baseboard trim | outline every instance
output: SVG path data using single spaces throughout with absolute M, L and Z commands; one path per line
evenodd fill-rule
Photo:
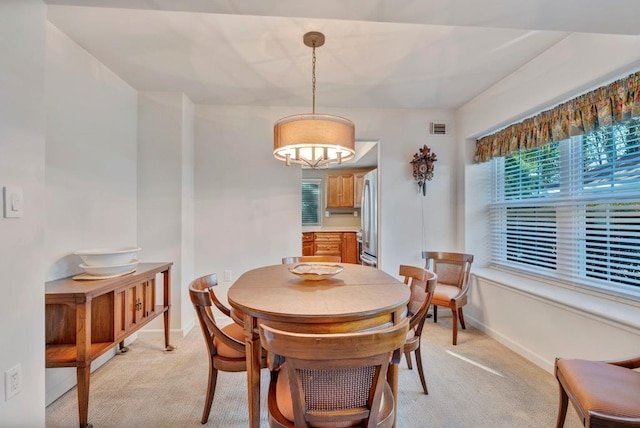
M 173 337 L 176 335 L 181 338 L 186 336 L 191 330 L 194 326 L 194 322 L 192 321 L 182 328 L 174 329 L 170 329 L 170 336 Z M 147 337 L 154 336 L 164 336 L 164 329 L 159 328 L 157 329 L 142 329 L 137 332 L 138 335 Z
M 554 361 L 550 361 L 528 348 L 523 346 L 519 343 L 495 330 L 487 325 L 472 317 L 465 313 L 465 322 L 489 336 L 505 346 L 511 350 L 525 358 L 551 374 L 554 372 Z

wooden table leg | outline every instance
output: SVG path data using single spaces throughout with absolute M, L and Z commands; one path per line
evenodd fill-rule
M 244 319 L 246 351 L 247 377 L 248 396 L 249 426 L 252 428 L 260 428 L 260 368 L 261 348 L 259 336 L 257 329 L 257 321 L 254 317 L 245 314 Z
M 394 417 L 393 426 L 395 428 L 397 419 L 398 409 L 398 386 L 399 368 L 399 364 L 402 359 L 402 353 L 400 353 L 400 357 L 398 358 L 397 363 L 393 363 L 389 365 L 387 373 L 387 380 L 392 390 L 394 401 L 396 408 L 394 413 Z M 403 318 L 403 308 L 401 308 L 392 314 L 394 324 L 398 324 Z
M 170 300 L 170 292 L 171 288 L 170 273 L 170 268 L 163 272 L 163 300 L 165 311 L 163 315 L 164 321 L 164 329 L 165 349 L 168 351 L 172 351 L 176 348 L 170 344 Z
M 76 306 L 76 332 L 77 366 L 77 383 L 79 422 L 80 428 L 86 428 L 91 426 L 88 423 L 88 411 L 89 399 L 91 358 L 90 354 L 91 340 L 91 301 L 90 299 Z
M 90 387 L 90 365 L 82 367 L 78 366 L 77 369 L 77 386 L 78 400 L 79 422 L 79 428 L 87 428 L 92 426 L 88 422 L 89 391 Z

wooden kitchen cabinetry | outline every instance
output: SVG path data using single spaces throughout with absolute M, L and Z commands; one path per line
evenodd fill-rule
M 70 277 L 45 283 L 45 329 L 46 351 L 45 363 L 47 368 L 64 367 L 77 367 L 77 383 L 79 422 L 81 428 L 88 426 L 88 411 L 91 362 L 118 344 L 121 352 L 127 352 L 123 340 L 160 315 L 164 314 L 164 333 L 165 349 L 170 351 L 174 349 L 170 344 L 170 270 L 173 263 L 140 263 L 134 273 L 114 278 L 87 281 L 75 280 Z M 160 273 L 163 279 L 162 304 L 156 305 L 156 277 Z
M 342 263 L 350 263 L 357 264 L 358 260 L 356 232 L 318 232 L 312 233 L 308 233 L 303 233 L 303 255 L 317 255 L 340 256 Z
M 342 235 L 342 246 L 341 250 L 342 260 L 343 263 L 347 263 L 358 264 L 358 249 L 356 236 L 356 232 L 343 232 Z
M 313 256 L 314 254 L 314 233 L 312 232 L 306 232 L 302 234 L 302 255 L 305 256 Z
M 331 175 L 327 175 L 327 208 L 353 208 L 354 204 L 354 174 L 350 173 L 349 174 Z
M 322 233 L 315 233 L 314 240 L 314 255 L 342 256 L 341 248 L 342 240 L 342 232 L 324 232 Z

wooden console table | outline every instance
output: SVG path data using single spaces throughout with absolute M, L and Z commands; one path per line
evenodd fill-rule
M 117 344 L 121 352 L 126 352 L 124 345 L 125 338 L 132 334 L 161 314 L 164 314 L 164 329 L 165 349 L 170 351 L 174 349 L 170 344 L 170 272 L 172 263 L 140 263 L 134 273 L 110 279 L 90 280 L 74 280 L 69 277 L 45 283 L 45 306 L 46 368 L 77 367 L 77 380 L 79 423 L 80 428 L 92 427 L 88 422 L 88 411 L 91 362 Z M 163 274 L 163 305 L 156 305 L 156 274 Z

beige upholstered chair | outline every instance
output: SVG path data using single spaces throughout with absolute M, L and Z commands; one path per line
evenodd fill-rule
M 230 372 L 239 372 L 246 371 L 245 342 L 243 326 L 233 323 L 221 328 L 217 325 L 211 309 L 212 303 L 226 315 L 230 317 L 230 310 L 219 301 L 214 292 L 213 287 L 217 285 L 217 274 L 211 274 L 196 279 L 190 284 L 189 291 L 190 297 L 197 315 L 207 347 L 209 360 L 209 370 L 208 383 L 201 423 L 205 425 L 209 416 L 215 392 L 218 370 Z M 261 367 L 266 367 L 266 359 L 261 362 Z
M 427 313 L 433 297 L 437 281 L 437 274 L 420 267 L 401 265 L 399 269 L 399 274 L 404 277 L 404 283 L 410 287 L 411 291 L 411 296 L 408 305 L 408 315 L 410 318 L 410 326 L 403 350 L 409 369 L 412 369 L 411 352 L 414 352 L 420 380 L 425 394 L 429 394 L 423 370 L 423 364 L 421 354 L 421 336 Z
M 440 252 L 423 252 L 422 256 L 426 261 L 426 268 L 436 273 L 438 280 L 432 301 L 434 322 L 437 322 L 437 307 L 441 306 L 450 308 L 452 312 L 453 345 L 457 345 L 458 323 L 458 319 L 463 330 L 466 328 L 464 321 L 462 308 L 467 302 L 467 296 L 469 285 L 469 280 L 471 265 L 475 256 L 468 254 Z
M 395 404 L 392 392 L 386 379 L 387 370 L 394 353 L 399 357 L 409 326 L 408 318 L 396 325 L 383 329 L 364 332 L 333 334 L 300 334 L 281 331 L 260 325 L 261 345 L 271 353 L 284 356 L 285 362 L 278 371 L 272 371 L 268 397 L 269 422 L 271 427 L 301 428 L 314 426 L 347 427 L 357 426 L 366 427 L 392 427 L 395 417 Z
M 312 262 L 341 263 L 341 256 L 327 256 L 319 255 L 317 256 L 308 256 L 286 257 L 282 258 L 282 263 L 285 264 L 299 263 Z
M 559 384 L 559 403 L 556 428 L 562 428 L 565 420 L 569 398 L 585 427 L 619 428 L 640 427 L 640 372 L 634 369 L 640 368 L 640 355 L 631 359 L 605 362 L 576 359 L 555 359 L 555 375 Z

